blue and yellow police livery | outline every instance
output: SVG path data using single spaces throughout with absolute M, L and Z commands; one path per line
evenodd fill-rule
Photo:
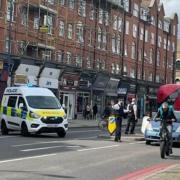
M 20 130 L 22 135 L 26 136 L 30 133 L 55 132 L 60 136 L 58 137 L 65 137 L 66 133 L 68 129 L 68 123 L 67 118 L 65 112 L 61 106 L 59 102 L 55 96 L 50 90 L 46 88 L 32 87 L 10 87 L 6 88 L 2 99 L 1 106 L 0 120 L 1 126 L 1 131 L 3 135 L 8 134 L 9 131 L 14 130 Z

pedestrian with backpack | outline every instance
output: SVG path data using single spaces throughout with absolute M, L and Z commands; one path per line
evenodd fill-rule
M 125 132 L 125 134 L 128 134 L 129 133 L 129 129 L 131 125 L 130 134 L 134 134 L 134 132 L 137 120 L 137 108 L 136 99 L 134 98 L 132 98 L 132 100 L 130 104 L 129 103 L 127 108 L 128 112 L 128 120 Z

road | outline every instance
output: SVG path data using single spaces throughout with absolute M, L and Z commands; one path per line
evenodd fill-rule
M 166 163 L 177 163 L 180 158 L 180 148 L 174 148 L 174 154 L 166 160 L 162 160 L 159 155 L 159 145 L 146 146 L 144 141 L 139 141 L 140 134 L 124 136 L 122 138 L 122 142 L 114 142 L 113 139 L 103 135 L 101 131 L 95 128 L 74 128 L 69 130 L 66 138 L 62 139 L 57 137 L 56 134 L 32 136 L 28 137 L 23 137 L 17 133 L 13 133 L 7 136 L 0 136 L 0 179 L 5 180 L 10 180 L 33 179 L 37 180 L 66 179 L 90 180 L 94 179 L 101 180 L 113 180 L 119 177 L 140 169 L 153 166 L 154 165 Z

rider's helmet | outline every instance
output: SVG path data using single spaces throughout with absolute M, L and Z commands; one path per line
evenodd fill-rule
M 162 105 L 162 109 L 163 111 L 167 111 L 169 107 L 168 108 L 168 103 L 166 102 L 165 101 Z

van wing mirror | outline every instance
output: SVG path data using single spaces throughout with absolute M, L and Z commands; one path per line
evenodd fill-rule
M 18 108 L 21 109 L 25 108 L 24 107 L 23 103 L 20 103 Z

